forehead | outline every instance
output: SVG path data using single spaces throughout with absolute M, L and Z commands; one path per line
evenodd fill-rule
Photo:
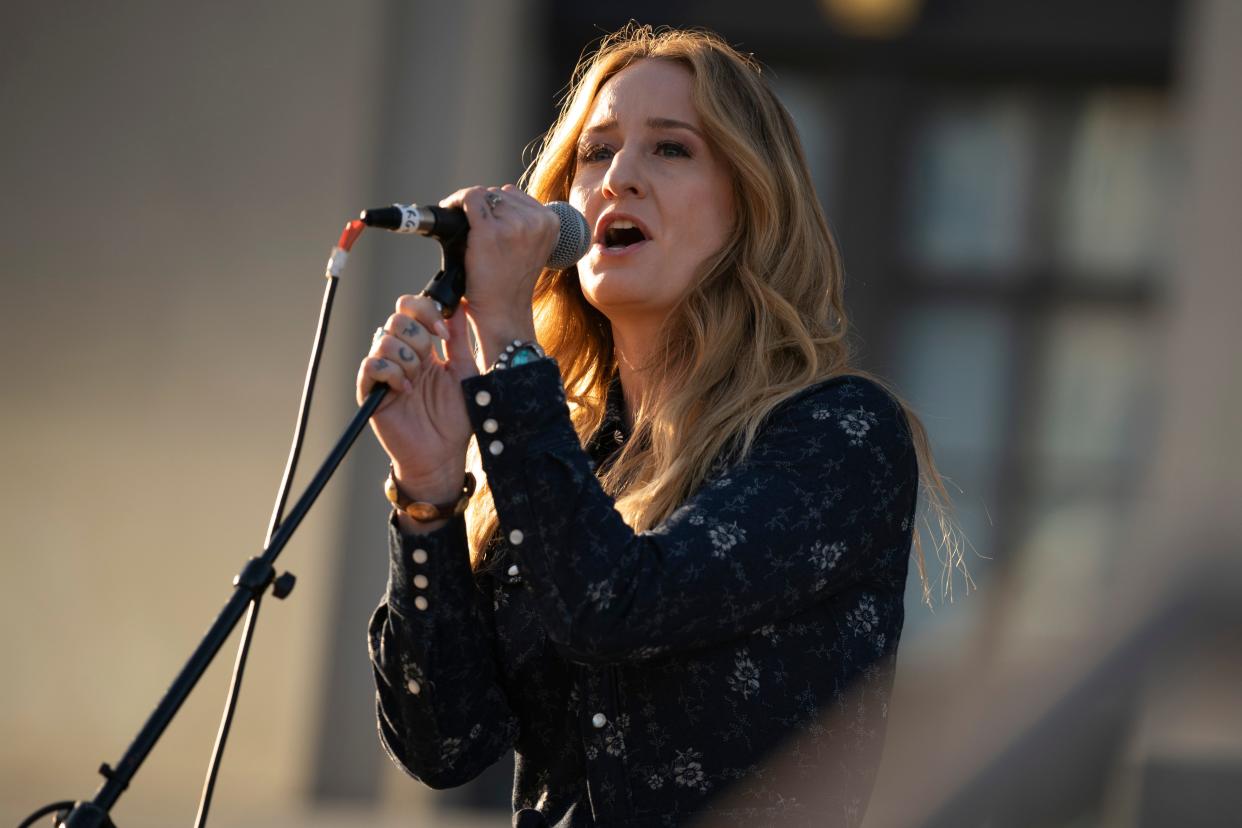
M 643 122 L 648 117 L 672 118 L 699 126 L 699 119 L 691 97 L 693 80 L 689 70 L 676 62 L 660 59 L 644 59 L 629 66 L 609 79 L 598 92 L 585 125 L 588 129 L 601 122 L 616 121 L 624 126 L 627 121 Z

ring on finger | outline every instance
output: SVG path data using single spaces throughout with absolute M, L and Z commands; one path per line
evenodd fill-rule
M 381 327 L 377 327 L 373 335 L 373 344 L 379 340 L 388 333 L 382 325 Z
M 503 197 L 498 193 L 490 191 L 486 193 L 485 198 L 488 207 L 494 210 L 497 207 L 504 201 Z

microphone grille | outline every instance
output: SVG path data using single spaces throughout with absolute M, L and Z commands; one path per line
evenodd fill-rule
M 590 249 L 590 230 L 584 216 L 576 208 L 564 201 L 555 201 L 545 205 L 555 212 L 560 220 L 560 231 L 555 245 L 548 259 L 547 267 L 553 269 L 566 269 L 576 264 Z

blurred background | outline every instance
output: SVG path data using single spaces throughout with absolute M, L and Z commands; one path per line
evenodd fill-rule
M 935 611 L 923 606 L 913 566 L 886 752 L 867 826 L 1237 826 L 1242 806 L 1242 576 L 1238 427 L 1242 422 L 1242 294 L 1235 250 L 1242 214 L 1242 3 L 1230 0 L 792 0 L 601 4 L 553 0 L 429 2 L 71 3 L 6 4 L 0 43 L 0 239 L 6 295 L 0 306 L 3 466 L 0 472 L 0 824 L 13 825 L 44 802 L 92 796 L 100 761 L 116 762 L 231 591 L 231 578 L 260 547 L 285 457 L 322 288 L 322 265 L 343 224 L 361 208 L 397 201 L 433 202 L 458 187 L 516 180 L 587 43 L 629 20 L 711 27 L 759 59 L 799 123 L 822 200 L 843 248 L 860 365 L 891 379 L 921 413 L 959 509 L 971 582 L 956 572 L 950 601 L 927 535 Z M 378 745 L 364 629 L 385 582 L 383 461 L 365 434 L 279 562 L 300 578 L 289 601 L 266 601 L 211 819 L 212 825 L 509 825 L 510 757 L 462 789 L 431 792 L 390 766 Z M 355 366 L 397 295 L 419 290 L 438 263 L 434 244 L 370 234 L 359 244 L 339 292 L 302 467 L 317 465 L 352 413 Z M 191 824 L 231 666 L 233 639 L 114 810 L 122 827 Z

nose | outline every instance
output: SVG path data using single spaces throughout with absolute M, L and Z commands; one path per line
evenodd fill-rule
M 613 155 L 603 178 L 602 187 L 605 197 L 616 198 L 622 195 L 630 195 L 640 197 L 645 194 L 645 187 L 642 181 L 642 174 L 637 160 L 629 150 L 622 149 Z

